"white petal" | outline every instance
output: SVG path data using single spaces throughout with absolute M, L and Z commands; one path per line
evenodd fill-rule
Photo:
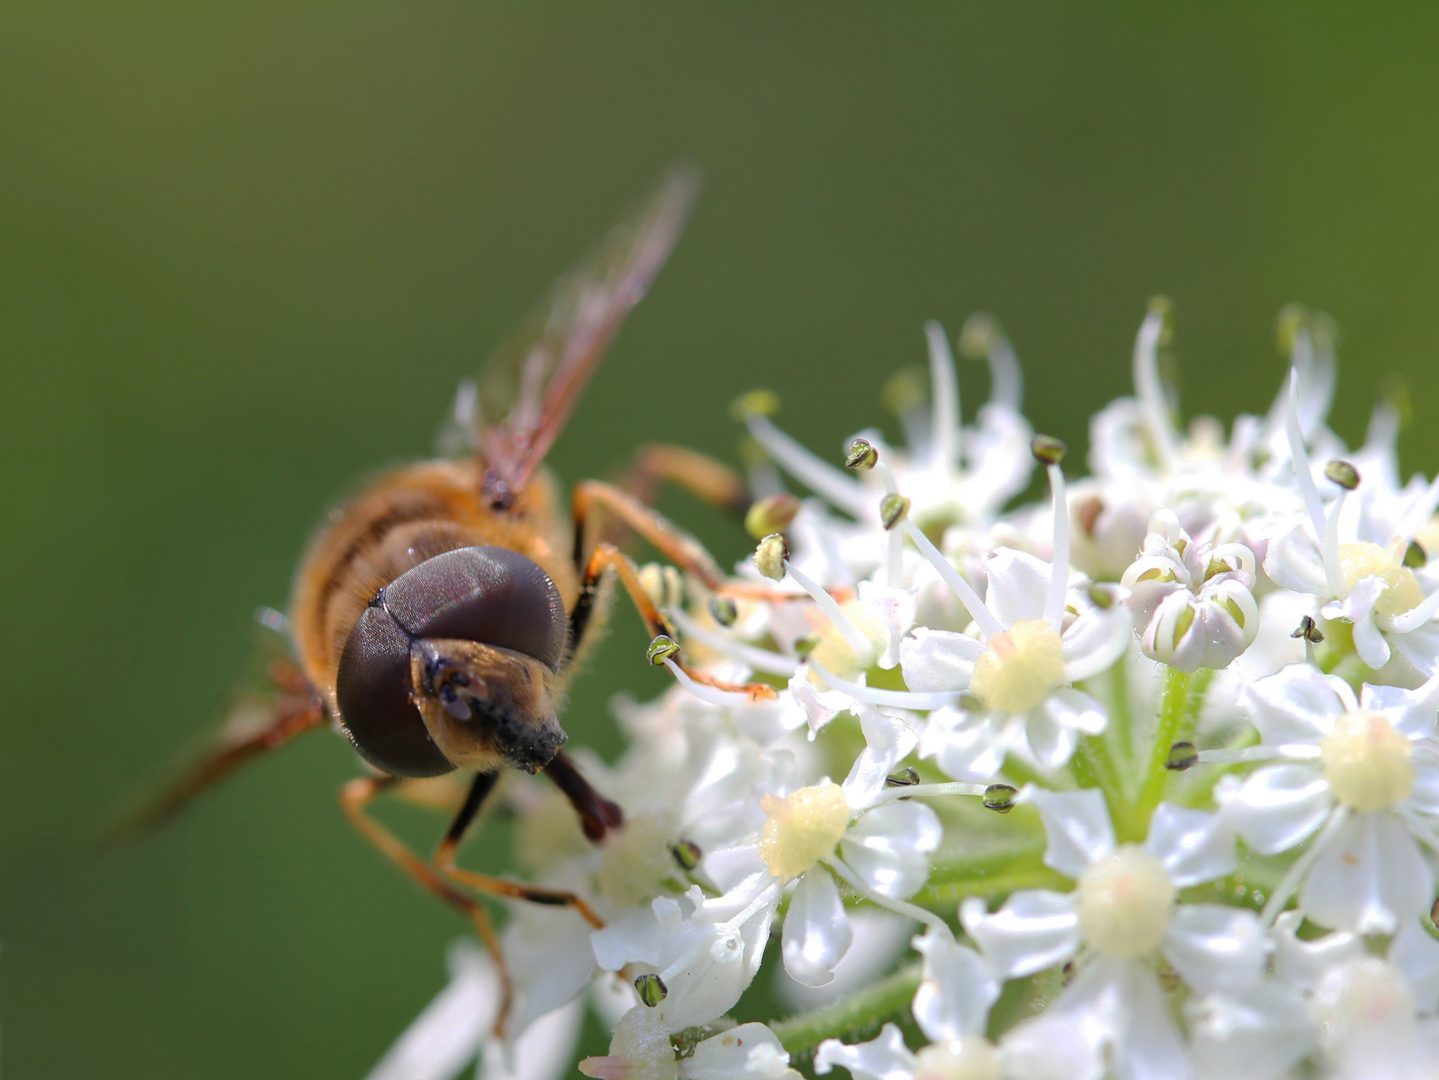
M 848 828 L 840 843 L 840 855 L 861 880 L 867 889 L 879 895 L 897 899 L 907 898 L 920 889 L 928 878 L 930 857 L 942 840 L 942 828 L 935 812 L 922 802 L 897 802 L 885 803 L 866 812 Z
M 984 645 L 972 637 L 950 631 L 936 630 L 921 626 L 902 641 L 900 649 L 900 665 L 907 689 L 917 692 L 938 692 L 967 689 L 972 678 L 975 660 L 984 652 Z
M 653 966 L 658 962 L 662 939 L 661 925 L 650 907 L 631 912 L 591 933 L 590 940 L 598 966 L 605 971 L 617 971 L 633 961 Z M 677 907 L 674 901 L 666 898 L 668 904 Z
M 512 1046 L 494 1040 L 485 1045 L 478 1074 L 479 1080 L 557 1080 L 571 1069 L 584 1015 L 583 1001 L 575 1000 L 542 1016 L 527 1027 Z
M 1330 593 L 1320 553 L 1307 525 L 1300 525 L 1271 541 L 1263 562 L 1265 573 L 1283 588 L 1298 592 L 1328 597 Z
M 1099 702 L 1087 694 L 1072 688 L 1061 688 L 1052 692 L 1046 699 L 1042 706 L 1056 723 L 1072 730 L 1086 734 L 1097 734 L 1103 731 L 1107 725 L 1107 715 Z
M 1281 764 L 1260 769 L 1248 777 L 1238 789 L 1224 797 L 1222 814 L 1231 821 L 1248 844 L 1263 854 L 1274 854 L 1288 849 L 1301 842 L 1323 823 L 1334 803 L 1327 782 L 1313 765 Z
M 581 993 L 596 971 L 588 925 L 563 908 L 523 905 L 503 933 L 502 944 L 515 985 L 516 1003 L 508 1022 L 510 1032 L 522 1032 L 539 1017 L 552 1013 Z
M 1186 1009 L 1199 1080 L 1232 1080 L 1236 1077 L 1277 1077 L 1289 1075 L 1288 1070 L 1313 1049 L 1316 1036 L 1308 1008 L 1299 996 L 1276 985 L 1262 983 L 1239 995 L 1216 995 L 1191 999 Z
M 1326 972 L 1332 968 L 1367 955 L 1364 940 L 1357 935 L 1346 931 L 1336 931 L 1317 938 L 1302 940 L 1297 937 L 1297 931 L 1304 921 L 1303 911 L 1289 910 L 1278 916 L 1273 930 L 1274 950 L 1273 971 L 1282 982 L 1302 991 L 1312 992 Z
M 680 1075 L 687 1080 L 800 1080 L 800 1074 L 788 1066 L 789 1056 L 774 1033 L 763 1023 L 746 1023 L 704 1040 L 696 1046 L 691 1056 L 680 1063 Z
M 1394 686 L 1381 686 L 1365 684 L 1361 689 L 1361 709 L 1386 713 L 1395 730 L 1412 740 L 1434 735 L 1436 726 L 1436 709 L 1439 705 L 1439 679 L 1433 679 L 1412 690 Z
M 912 1012 L 920 1028 L 931 1041 L 957 1040 L 970 1035 L 982 1035 L 986 1029 L 989 1011 L 999 994 L 999 984 L 979 954 L 930 928 L 923 936 L 913 939 L 914 948 L 923 955 L 923 978 L 912 1002 Z
M 1241 695 L 1241 703 L 1260 732 L 1263 742 L 1268 745 L 1317 744 L 1333 729 L 1333 719 L 1347 710 L 1346 698 L 1352 700 L 1352 692 L 1338 677 L 1325 675 L 1307 664 L 1297 664 L 1286 667 L 1274 675 L 1256 680 Z
M 865 707 L 861 715 L 861 726 L 867 745 L 856 759 L 843 785 L 846 801 L 852 811 L 866 808 L 886 786 L 886 779 L 899 763 L 915 749 L 919 739 L 904 720 L 873 707 Z
M 873 907 L 862 907 L 847 910 L 853 937 L 850 947 L 835 969 L 833 981 L 821 988 L 808 987 L 791 978 L 780 964 L 773 971 L 773 991 L 787 1013 L 806 1011 L 826 1005 L 868 986 L 893 969 L 901 955 L 908 951 L 910 940 L 914 933 L 914 920 L 890 911 Z
M 794 979 L 808 986 L 822 986 L 832 981 L 835 967 L 848 949 L 852 940 L 852 930 L 836 885 L 830 872 L 817 866 L 800 878 L 791 896 L 790 905 L 783 924 L 782 951 L 785 968 Z
M 1389 960 L 1402 970 L 1422 1012 L 1432 1012 L 1439 1001 L 1439 943 L 1421 925 L 1419 920 L 1405 920 L 1390 944 Z
M 1062 640 L 1066 681 L 1073 682 L 1089 678 L 1106 670 L 1123 655 L 1132 639 L 1132 624 L 1123 605 L 1116 604 L 1107 609 L 1095 607 L 1082 612 L 1064 632 Z
M 480 1046 L 491 1030 L 498 1011 L 500 994 L 498 977 L 489 958 L 473 944 L 461 941 L 452 946 L 449 955 L 451 982 L 421 1013 L 369 1074 L 366 1080 L 452 1080 L 476 1055 Z
M 1169 803 L 1160 803 L 1153 813 L 1145 849 L 1161 861 L 1175 885 L 1181 889 L 1230 874 L 1236 866 L 1232 828 L 1221 815 L 1179 807 Z
M 1074 753 L 1078 738 L 1076 730 L 1056 720 L 1049 709 L 1049 698 L 1023 715 L 1022 719 L 1025 747 L 1030 757 L 1047 770 L 1057 769 L 1067 763 Z M 1065 711 L 1060 707 L 1059 714 L 1064 717 Z
M 999 772 L 1007 751 L 994 718 L 999 715 L 983 710 L 964 712 L 946 707 L 931 713 L 921 740 L 921 757 L 932 757 L 947 775 L 958 780 L 989 781 Z
M 1312 920 L 1322 925 L 1366 934 L 1389 934 L 1398 929 L 1401 921 L 1426 912 L 1434 897 L 1434 874 L 1401 820 L 1390 812 L 1353 813 L 1337 831 L 1308 874 L 1299 894 L 1300 907 Z
M 1382 594 L 1385 587 L 1377 577 L 1360 578 L 1344 605 L 1346 616 L 1351 619 L 1353 626 L 1352 634 L 1356 653 L 1368 666 L 1377 670 L 1387 664 L 1390 657 L 1390 647 L 1376 624 L 1373 613 L 1373 606 Z
M 848 1046 L 835 1039 L 827 1039 L 820 1044 L 814 1058 L 814 1071 L 821 1075 L 827 1074 L 837 1065 L 848 1070 L 855 1080 L 913 1080 L 915 1057 L 907 1048 L 899 1028 L 888 1022 L 877 1037 L 869 1042 Z
M 988 582 L 985 603 L 1005 627 L 1013 626 L 1017 622 L 1042 618 L 1051 575 L 1050 564 L 1028 553 L 1008 548 L 998 548 L 983 562 Z
M 1042 890 L 1018 890 L 1011 894 L 1001 909 L 992 914 L 986 913 L 986 904 L 981 898 L 968 897 L 960 905 L 961 923 L 1000 978 L 1007 979 L 1028 975 L 1060 963 L 1074 954 L 1080 943 L 1080 931 L 1073 896 Z
M 1439 768 L 1424 761 L 1414 761 L 1415 779 L 1410 795 L 1404 806 L 1421 814 L 1432 817 L 1439 814 Z
M 1076 880 L 1093 861 L 1115 850 L 1115 839 L 1110 816 L 1102 794 L 1096 788 L 1069 792 L 1056 792 L 1027 785 L 1022 794 L 1022 800 L 1034 804 L 1041 815 L 1048 841 L 1043 860 L 1049 867 Z
M 1262 977 L 1269 950 L 1269 943 L 1261 920 L 1252 911 L 1216 904 L 1181 904 L 1175 911 L 1162 950 L 1164 955 L 1189 985 L 1198 993 L 1222 991 L 1236 992 L 1254 985 Z
M 1082 1013 L 1071 1012 L 1063 1015 L 1047 1013 L 1017 1025 L 1004 1034 L 1000 1041 L 1000 1052 L 1005 1076 L 1027 1080 L 1097 1080 L 1108 1073 L 1104 1043 L 1105 1030 Z
M 1079 974 L 1074 984 L 1057 999 L 1052 1007 L 1057 1012 L 1067 1012 L 1086 997 L 1095 1002 L 1102 1014 L 1109 1011 L 1108 992 L 1111 988 L 1117 998 L 1117 1023 L 1114 1033 L 1114 1072 L 1118 1080 L 1179 1080 L 1190 1074 L 1187 1047 L 1169 1011 L 1165 995 L 1155 975 L 1145 965 L 1130 961 L 1095 962 Z

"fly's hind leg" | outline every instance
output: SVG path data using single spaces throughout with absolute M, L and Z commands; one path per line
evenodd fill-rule
M 707 503 L 743 516 L 750 504 L 748 488 L 740 474 L 710 457 L 687 448 L 664 444 L 648 444 L 640 448 L 620 483 L 621 488 L 647 506 L 654 503 L 661 482 L 672 482 L 684 488 Z
M 376 796 L 400 783 L 400 778 L 392 776 L 370 776 L 349 781 L 341 788 L 340 800 L 346 816 L 364 837 L 422 886 L 452 908 L 469 917 L 495 964 L 501 986 L 501 1003 L 495 1026 L 496 1035 L 503 1035 L 512 1000 L 512 984 L 493 923 L 483 904 L 453 886 L 436 869 L 412 851 L 367 812 L 367 806 Z M 459 816 L 472 818 L 495 779 L 494 774 L 479 774 Z M 476 791 L 481 788 L 481 781 L 489 781 L 476 799 Z
M 249 762 L 328 722 L 323 704 L 302 672 L 287 660 L 274 663 L 269 674 L 277 696 L 270 702 L 245 701 L 235 707 L 210 745 L 159 790 L 123 814 L 108 827 L 107 835 L 112 841 L 133 836 L 165 822 L 191 802 L 198 795 Z

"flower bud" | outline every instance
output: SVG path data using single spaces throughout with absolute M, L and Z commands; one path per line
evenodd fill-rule
M 759 500 L 752 504 L 746 514 L 744 523 L 746 530 L 754 540 L 760 540 L 770 534 L 783 532 L 792 523 L 800 508 L 800 500 L 791 493 L 779 493 Z

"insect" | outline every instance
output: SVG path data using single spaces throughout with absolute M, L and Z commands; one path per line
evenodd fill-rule
M 616 228 L 595 252 L 556 284 L 531 327 L 493 357 L 475 384 L 462 388 L 451 432 L 467 447 L 463 457 L 417 463 L 382 475 L 332 514 L 308 546 L 297 571 L 288 621 L 294 657 L 273 668 L 274 700 L 265 715 L 227 726 L 214 747 L 126 824 L 130 829 L 158 822 L 238 766 L 311 730 L 330 725 L 345 736 L 372 770 L 342 787 L 341 805 L 361 833 L 424 887 L 470 918 L 501 969 L 507 1014 L 509 983 L 488 911 L 474 893 L 569 907 L 595 927 L 604 924 L 582 897 L 460 868 L 458 847 L 506 768 L 546 773 L 573 804 L 588 839 L 597 843 L 624 823 L 621 808 L 594 790 L 564 752 L 559 714 L 568 678 L 591 637 L 610 577 L 618 578 L 654 637 L 672 631 L 614 538 L 630 529 L 712 589 L 722 584 L 720 571 L 700 543 L 648 507 L 659 482 L 676 481 L 708 501 L 743 512 L 748 503 L 745 486 L 731 470 L 691 451 L 665 446 L 644 447 L 621 485 L 586 479 L 573 489 L 570 515 L 559 512 L 558 487 L 542 463 L 629 309 L 640 299 L 679 237 L 698 187 L 691 169 L 673 169 L 637 216 Z M 457 813 L 431 859 L 425 860 L 388 831 L 366 808 L 381 793 L 458 770 L 475 774 Z M 757 685 L 740 688 L 762 697 L 774 692 Z

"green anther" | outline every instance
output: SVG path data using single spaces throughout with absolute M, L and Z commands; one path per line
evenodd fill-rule
M 1113 606 L 1115 599 L 1111 591 L 1098 585 L 1091 585 L 1088 590 L 1088 596 L 1091 602 L 1098 608 L 1106 610 Z
M 1031 442 L 1031 451 L 1036 461 L 1045 466 L 1056 465 L 1061 463 L 1067 451 L 1067 446 L 1062 440 L 1041 434 L 1035 436 Z
M 1174 306 L 1171 300 L 1164 296 L 1154 296 L 1148 303 L 1148 314 L 1158 314 L 1163 320 L 1161 333 L 1158 342 L 1160 346 L 1167 345 L 1172 338 L 1174 323 Z
M 784 563 L 788 556 L 787 543 L 783 535 L 775 533 L 764 537 L 757 546 L 754 557 L 755 564 L 761 575 L 771 580 L 778 581 L 783 579 L 786 573 Z
M 738 616 L 738 610 L 736 602 L 732 598 L 724 597 L 714 597 L 709 602 L 708 609 L 715 622 L 722 627 L 728 628 L 734 625 Z
M 658 974 L 652 973 L 640 976 L 634 981 L 635 988 L 643 1004 L 651 1008 L 658 1006 L 667 997 L 667 988 Z
M 804 661 L 808 656 L 820 643 L 821 639 L 817 636 L 811 636 L 809 637 L 800 639 L 795 642 L 793 648 L 796 656 L 800 661 Z
M 910 500 L 897 493 L 892 493 L 885 496 L 881 502 L 880 509 L 881 520 L 885 530 L 891 530 L 905 519 L 909 511 L 911 504 Z
M 670 851 L 675 861 L 683 871 L 687 872 L 693 871 L 698 865 L 702 856 L 701 848 L 691 840 L 682 839 L 670 846 Z
M 987 313 L 975 313 L 967 319 L 960 333 L 958 347 L 961 354 L 970 360 L 981 360 L 986 358 L 994 347 L 1004 338 L 1003 330 L 995 318 Z
M 957 703 L 960 709 L 966 711 L 980 711 L 985 708 L 984 704 L 980 697 L 971 691 L 964 691 L 959 696 Z
M 881 402 L 885 409 L 893 414 L 902 416 L 920 407 L 928 399 L 928 380 L 926 375 L 917 368 L 907 368 L 893 376 L 886 382 L 881 392 Z
M 1326 464 L 1324 471 L 1326 478 L 1348 491 L 1354 491 L 1360 483 L 1360 476 L 1357 470 L 1351 463 L 1338 459 L 1333 459 Z
M 1315 618 L 1305 614 L 1301 619 L 1299 626 L 1291 634 L 1292 638 L 1303 639 L 1313 644 L 1318 644 L 1324 641 L 1324 634 L 1319 630 Z
M 1007 784 L 992 784 L 986 788 L 983 797 L 983 804 L 985 808 L 1001 814 L 1006 814 L 1012 810 L 1014 805 L 1014 799 L 1018 792 L 1016 788 Z
M 878 460 L 878 451 L 869 441 L 861 438 L 855 438 L 848 444 L 844 464 L 846 468 L 854 470 L 868 470 L 873 468 Z
M 1281 354 L 1287 356 L 1292 355 L 1299 332 L 1307 330 L 1310 320 L 1308 310 L 1298 303 L 1287 305 L 1280 311 L 1276 319 L 1276 343 Z
M 1184 741 L 1173 743 L 1165 762 L 1165 768 L 1171 771 L 1185 771 L 1198 763 L 1198 751 L 1192 743 Z
M 1411 541 L 1406 549 L 1403 559 L 1403 566 L 1412 569 L 1424 568 L 1428 562 L 1427 551 L 1416 541 Z
M 800 508 L 800 500 L 791 493 L 779 493 L 756 501 L 747 511 L 744 524 L 747 531 L 755 541 L 761 539 L 770 534 L 782 532 L 789 527 Z
M 680 651 L 680 646 L 669 636 L 662 634 L 654 637 L 647 650 L 647 657 L 652 665 L 659 666 L 666 660 L 675 657 Z
M 894 787 L 916 786 L 920 781 L 919 773 L 912 767 L 907 767 L 899 773 L 886 776 L 886 786 Z
M 735 421 L 743 423 L 755 417 L 772 415 L 779 410 L 779 398 L 774 392 L 767 390 L 754 390 L 742 395 L 733 402 L 730 409 L 730 415 Z

